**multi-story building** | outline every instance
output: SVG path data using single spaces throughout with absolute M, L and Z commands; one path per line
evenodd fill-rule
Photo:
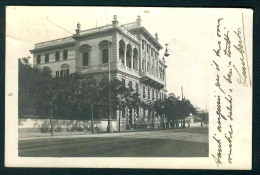
M 119 25 L 116 14 L 111 25 L 108 25 L 86 30 L 81 30 L 81 26 L 78 22 L 76 32 L 73 36 L 35 44 L 35 48 L 31 52 L 33 55 L 33 65 L 43 68 L 47 66 L 52 70 L 53 76 L 62 77 L 70 73 L 76 72 L 83 75 L 87 75 L 92 74 L 96 79 L 101 80 L 103 76 L 108 73 L 108 63 L 110 63 L 110 68 L 111 78 L 116 78 L 126 83 L 126 85 L 131 87 L 140 94 L 140 97 L 149 102 L 158 99 L 166 97 L 166 78 L 165 71 L 166 67 L 164 59 L 160 58 L 159 52 L 162 48 L 159 41 L 157 32 L 153 37 L 142 25 L 140 15 L 135 22 Z M 157 127 L 161 123 L 163 118 L 146 109 L 141 109 L 134 111 L 126 107 L 124 110 L 115 112 L 112 119 L 117 120 L 121 117 L 121 128 L 126 128 L 127 125 L 133 126 L 134 123 L 136 127 L 146 124 L 151 124 L 151 115 L 155 115 L 155 122 Z

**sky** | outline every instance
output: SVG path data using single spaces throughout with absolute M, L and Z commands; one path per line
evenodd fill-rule
M 211 24 L 209 18 L 212 18 L 213 10 L 210 11 L 205 9 L 165 8 L 109 7 L 7 7 L 6 32 L 6 46 L 12 48 L 6 59 L 11 59 L 16 60 L 21 57 L 32 56 L 29 50 L 33 49 L 35 43 L 37 43 L 60 38 L 70 36 L 75 33 L 77 23 L 80 22 L 82 31 L 83 30 L 112 23 L 113 15 L 117 15 L 119 24 L 122 24 L 136 21 L 138 15 L 140 15 L 142 20 L 142 24 L 153 36 L 157 31 L 160 44 L 164 47 L 160 52 L 161 57 L 165 51 L 165 44 L 168 43 L 170 56 L 166 58 L 167 69 L 166 70 L 166 81 L 168 93 L 173 93 L 177 96 L 181 96 L 181 87 L 183 87 L 184 97 L 190 100 L 190 102 L 201 109 L 208 109 L 209 58 L 208 54 L 213 48 L 208 44 L 213 36 L 213 32 L 209 32 L 208 28 L 203 27 L 206 22 L 210 26 L 215 27 L 215 24 Z

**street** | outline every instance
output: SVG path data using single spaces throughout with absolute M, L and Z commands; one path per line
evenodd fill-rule
M 112 133 L 102 134 L 70 136 L 37 138 L 27 138 L 19 139 L 18 146 L 19 152 L 19 156 L 24 157 L 208 157 L 208 127 L 203 128 L 192 128 L 168 130 L 143 131 L 137 132 Z

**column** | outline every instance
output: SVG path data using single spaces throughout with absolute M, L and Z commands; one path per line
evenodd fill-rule
M 75 65 L 76 69 L 75 72 L 79 72 L 82 71 L 80 66 L 82 66 L 80 63 L 80 53 L 79 46 L 80 48 L 79 43 L 79 42 L 80 41 L 76 40 L 76 45 L 75 49 L 76 47 L 75 52 Z
M 145 61 L 144 72 L 147 72 L 147 45 L 145 43 Z
M 141 39 L 139 43 L 140 43 L 138 58 L 138 64 L 139 62 L 138 66 L 138 70 L 140 74 L 142 71 L 141 72 L 142 66 L 142 41 Z M 140 68 L 139 66 L 140 64 Z
M 139 64 L 140 58 L 138 54 L 136 58 L 137 59 L 136 63 L 137 61 L 137 69 L 139 72 Z
M 133 49 L 131 52 L 131 69 L 135 68 L 133 66 Z
M 156 57 L 157 61 L 157 78 L 159 78 L 159 54 L 160 53 L 156 52 L 157 58 Z

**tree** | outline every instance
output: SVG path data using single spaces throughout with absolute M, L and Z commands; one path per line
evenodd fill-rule
M 181 102 L 180 115 L 182 116 L 182 120 L 183 124 L 182 125 L 184 129 L 185 127 L 185 118 L 191 114 L 192 112 L 192 114 L 196 114 L 197 112 L 197 108 L 194 107 L 189 100 L 183 99 Z
M 154 109 L 157 114 L 158 115 L 162 117 L 165 115 L 165 109 L 164 100 L 160 99 L 159 99 L 155 101 L 154 104 Z M 166 127 L 164 121 L 163 117 L 162 119 L 164 124 L 164 129 Z
M 137 112 L 139 112 L 139 108 L 141 104 L 141 100 L 140 100 L 138 92 L 134 92 L 133 89 L 129 88 L 128 88 L 125 93 L 126 104 L 131 110 L 134 109 L 134 127 L 136 127 L 136 122 Z M 130 122 L 131 128 L 133 127 L 132 125 L 133 121 L 132 123 L 132 118 L 130 118 Z
M 86 112 L 88 111 L 88 107 L 90 107 L 91 111 L 91 123 L 92 135 L 94 132 L 94 108 L 98 103 L 100 99 L 100 89 L 97 85 L 97 83 L 95 79 L 91 76 L 88 76 L 82 80 L 80 85 L 78 86 L 79 88 L 77 96 L 78 101 L 79 100 L 81 108 L 84 112 Z
M 167 118 L 168 122 L 168 127 L 170 127 L 170 120 L 174 121 L 178 119 L 178 111 L 179 105 L 178 107 L 179 98 L 178 98 L 172 93 L 170 94 L 169 94 L 168 98 L 165 99 L 163 103 L 164 105 L 165 112 L 164 112 Z

